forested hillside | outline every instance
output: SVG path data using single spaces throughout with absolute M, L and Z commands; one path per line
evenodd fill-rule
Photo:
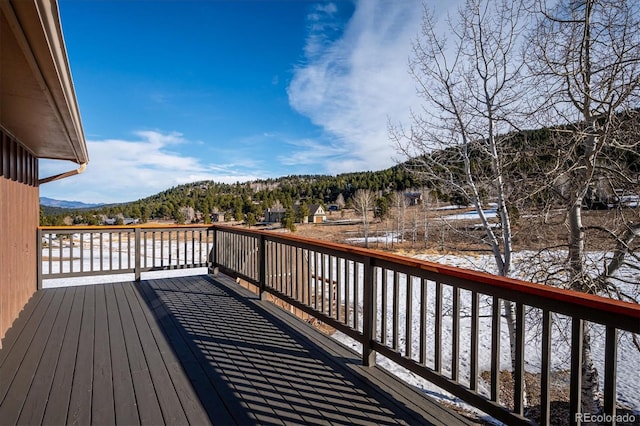
M 174 187 L 152 196 L 133 202 L 107 206 L 97 209 L 69 210 L 44 210 L 41 216 L 41 224 L 62 225 L 65 216 L 73 216 L 75 223 L 99 224 L 101 217 L 122 217 L 138 219 L 143 222 L 153 219 L 172 219 L 179 223 L 194 221 L 209 222 L 211 213 L 218 213 L 224 215 L 226 219 L 247 220 L 252 221 L 260 218 L 265 210 L 276 205 L 289 208 L 296 204 L 317 204 L 348 203 L 358 189 L 367 189 L 380 193 L 389 193 L 406 190 L 421 185 L 403 166 L 396 166 L 382 171 L 349 173 L 334 176 L 320 175 L 300 175 L 232 184 L 223 184 L 210 181 L 201 181 Z
M 41 212 L 41 224 L 46 225 L 63 225 L 65 217 L 71 217 L 74 223 L 96 225 L 104 222 L 106 218 L 130 218 L 145 222 L 153 219 L 173 220 L 178 223 L 197 222 L 209 223 L 212 213 L 224 216 L 226 220 L 246 221 L 252 224 L 260 220 L 266 210 L 275 206 L 290 209 L 296 204 L 350 205 L 357 190 L 366 189 L 376 194 L 378 208 L 388 206 L 393 192 L 428 189 L 441 201 L 450 201 L 455 204 L 466 204 L 469 200 L 451 188 L 440 186 L 420 172 L 421 158 L 416 158 L 402 164 L 380 171 L 355 172 L 336 175 L 297 175 L 232 184 L 203 181 L 173 187 L 157 194 L 134 202 L 103 206 L 95 209 L 65 209 L 44 207 Z M 558 185 L 540 189 L 545 176 L 555 167 L 559 159 L 571 161 L 571 144 L 556 136 L 560 133 L 549 129 L 536 129 L 501 136 L 506 152 L 504 165 L 511 190 L 520 201 L 517 207 L 526 209 L 548 204 L 562 196 L 562 187 Z M 464 182 L 463 164 L 459 159 L 459 151 L 455 148 L 435 151 L 429 155 L 443 165 L 442 173 L 450 173 L 455 181 Z M 612 164 L 605 165 L 628 171 L 633 175 L 640 175 L 640 153 L 634 151 L 608 152 Z M 605 207 L 615 188 L 607 186 L 605 181 L 602 188 L 594 187 L 587 207 Z M 490 174 L 491 164 L 482 147 L 482 143 L 478 143 L 471 156 L 474 160 L 471 165 L 479 176 L 484 171 Z M 491 201 L 491 193 L 485 193 L 487 201 Z

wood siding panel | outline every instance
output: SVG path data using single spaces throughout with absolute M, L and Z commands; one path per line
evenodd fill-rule
M 14 321 L 37 287 L 37 255 L 36 234 L 39 218 L 39 188 L 34 185 L 37 181 L 37 160 L 15 140 L 3 133 L 0 128 L 0 139 L 2 139 L 2 176 L 0 176 L 0 349 L 2 345 L 2 340 Z M 35 167 L 25 167 L 32 163 Z

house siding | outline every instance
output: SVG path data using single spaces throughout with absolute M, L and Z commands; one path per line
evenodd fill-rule
M 37 249 L 36 232 L 39 216 L 38 160 L 19 143 L 0 128 L 0 252 L 0 348 L 5 334 L 27 302 L 37 289 Z

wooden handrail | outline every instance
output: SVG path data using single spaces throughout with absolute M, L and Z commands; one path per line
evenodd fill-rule
M 608 313 L 625 315 L 640 320 L 640 304 L 633 303 L 575 291 L 568 289 L 563 289 L 542 284 L 534 283 L 507 277 L 498 276 L 483 272 L 445 265 L 433 262 L 365 248 L 293 235 L 270 231 L 241 229 L 235 227 L 220 225 L 211 225 L 215 228 L 245 234 L 263 235 L 273 240 L 290 241 L 348 253 L 359 256 L 368 257 L 393 263 L 420 270 L 480 283 L 499 288 L 550 299 L 556 301 L 601 310 Z

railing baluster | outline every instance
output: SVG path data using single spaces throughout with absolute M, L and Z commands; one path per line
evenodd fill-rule
M 313 269 L 312 260 L 314 255 L 311 250 L 307 249 L 306 254 L 307 252 L 307 258 L 305 263 L 307 268 L 307 306 L 312 306 L 312 283 Z
M 471 327 L 470 370 L 470 389 L 477 392 L 478 386 L 478 344 L 479 322 L 479 296 L 476 291 L 472 291 L 471 296 L 472 298 L 471 303 Z
M 354 261 L 353 264 L 354 277 L 353 300 L 353 325 L 354 329 L 359 330 L 358 318 L 359 296 L 359 274 L 358 267 L 359 263 Z
M 399 350 L 398 345 L 399 347 L 399 273 L 396 271 L 394 271 L 393 278 L 393 294 L 392 298 L 393 302 L 392 313 L 392 347 L 395 351 Z
M 427 356 L 426 353 L 427 349 L 426 340 L 427 318 L 428 282 L 426 278 L 421 278 L 420 284 L 420 309 L 419 332 L 419 364 L 426 365 Z
M 329 282 L 328 293 L 328 313 L 330 317 L 334 317 L 334 311 L 333 304 L 334 292 L 333 269 L 334 271 L 333 264 L 333 256 L 328 255 L 328 262 L 329 260 L 328 269 L 328 276 Z
M 435 290 L 435 304 L 434 331 L 435 335 L 434 348 L 434 369 L 437 373 L 441 373 L 442 369 L 442 283 L 437 280 Z
M 37 251 L 36 255 L 37 269 L 37 282 L 36 289 L 41 291 L 43 282 L 43 232 L 39 227 L 36 232 L 37 245 L 36 246 Z M 1 156 L 2 158 L 1 146 L 0 148 L 0 162 L 2 161 Z M 2 168 L 0 163 L 0 173 Z M 2 137 L 0 134 L 0 140 Z
M 524 410 L 524 336 L 525 324 L 524 307 L 522 303 L 518 302 L 516 304 L 516 332 L 515 353 L 516 357 L 515 361 L 514 384 L 514 412 L 518 414 L 522 415 Z
M 335 314 L 336 316 L 336 320 L 341 321 L 341 315 L 343 311 L 342 308 L 342 295 L 343 275 L 342 258 L 336 256 L 336 310 Z
M 326 282 L 325 275 L 326 270 L 325 265 L 325 254 L 321 252 L 320 257 L 320 271 L 319 275 L 320 283 L 320 293 L 321 291 L 320 299 L 321 307 L 320 312 L 324 313 L 326 312 L 325 299 L 325 286 Z
M 132 261 L 132 256 L 131 237 L 131 233 L 129 230 L 126 235 L 127 235 L 127 245 L 126 243 L 127 251 L 127 269 L 131 269 Z M 140 258 L 142 258 L 142 246 L 141 249 Z M 135 252 L 135 239 L 134 242 L 134 249 L 133 251 Z M 133 262 L 135 266 L 135 259 L 133 259 Z M 135 236 L 135 229 L 134 231 L 134 238 Z M 136 253 L 133 253 L 134 257 Z M 140 242 L 142 245 L 142 240 Z
M 67 235 L 65 234 L 58 234 L 59 248 L 58 246 L 59 258 L 59 272 L 62 273 L 64 272 L 63 265 L 63 247 L 64 235 Z
M 570 425 L 574 425 L 578 424 L 578 415 L 581 411 L 582 366 L 583 328 L 583 320 L 574 316 L 572 319 L 571 344 L 571 367 L 570 386 L 569 421 Z
M 407 280 L 406 291 L 406 298 L 405 302 L 406 306 L 405 313 L 405 356 L 408 358 L 412 358 L 412 328 L 413 306 L 412 296 L 413 288 L 413 277 L 409 275 L 405 275 Z
M 285 272 L 284 245 L 281 243 L 277 243 L 277 256 L 278 278 L 278 289 L 281 293 L 285 293 Z
M 387 319 L 388 315 L 388 307 L 387 309 L 388 301 L 388 280 L 387 278 L 388 270 L 384 268 L 382 270 L 382 278 L 381 301 L 382 304 L 381 309 L 381 343 L 386 346 L 387 342 L 388 323 Z
M 604 410 L 605 414 L 610 415 L 613 420 L 616 416 L 616 388 L 617 366 L 617 331 L 615 327 L 611 326 L 606 326 L 605 349 L 605 360 L 604 395 Z
M 122 231 L 119 231 L 118 234 L 118 269 L 123 269 L 122 264 Z
M 500 364 L 501 342 L 501 315 L 500 313 L 502 300 L 494 296 L 492 299 L 492 314 L 491 337 L 491 347 L 492 351 L 491 358 L 491 372 L 490 399 L 493 401 L 498 402 L 499 398 L 500 380 Z
M 363 336 L 364 340 L 362 349 L 363 351 L 363 365 L 368 366 L 374 366 L 376 361 L 376 353 L 371 349 L 371 344 L 374 340 L 375 332 L 375 322 L 376 320 L 374 312 L 376 304 L 375 299 L 376 290 L 374 280 L 374 275 L 372 262 L 372 258 L 366 258 L 363 263 L 363 328 Z
M 193 267 L 195 264 L 195 231 L 191 230 L 191 249 L 192 247 L 191 256 L 191 265 L 189 265 L 189 267 Z
M 48 254 L 49 252 L 48 259 L 48 269 L 49 275 L 53 273 L 52 267 L 53 269 L 53 251 L 52 247 L 53 243 L 53 234 L 49 234 L 48 243 Z
M 134 241 L 135 246 L 134 261 L 134 269 L 135 281 L 141 281 L 141 269 L 140 271 L 141 265 L 141 242 L 142 244 L 141 238 L 142 234 L 140 228 L 135 228 L 134 232 L 134 236 L 135 240 Z M 127 245 L 130 247 L 130 244 Z
M 71 232 L 69 235 L 69 261 L 68 259 L 69 265 L 69 272 L 71 273 L 75 272 L 73 270 L 73 235 Z
M 113 234 L 109 234 L 109 271 L 113 270 Z
M 176 263 L 175 268 L 179 268 L 181 264 L 180 249 L 180 231 L 176 229 L 175 233 L 176 237 L 176 258 L 175 256 Z
M 260 235 L 258 241 L 258 252 L 259 260 L 258 258 L 259 268 L 259 276 L 258 280 L 259 282 L 258 293 L 261 300 L 265 294 L 265 290 L 267 286 L 267 243 L 266 239 L 264 235 Z
M 104 269 L 104 236 L 103 232 L 100 232 L 99 241 L 100 246 L 99 251 L 100 262 L 99 263 L 100 271 L 102 272 Z
M 295 266 L 294 261 L 295 257 L 293 247 L 289 244 L 287 244 L 287 258 L 286 262 L 287 268 L 287 295 L 294 298 L 294 278 Z
M 155 239 L 156 233 L 157 232 L 153 231 L 151 233 L 151 253 L 152 251 L 151 258 L 151 266 L 153 269 L 156 265 L 155 261 L 156 257 L 156 237 Z M 148 266 L 147 263 L 147 259 L 145 256 L 145 268 L 149 267 Z
M 455 381 L 459 381 L 459 355 L 460 333 L 460 288 L 454 285 L 452 288 L 453 295 L 452 310 L 453 314 L 452 323 L 452 343 L 451 374 L 451 379 Z
M 80 232 L 79 234 L 80 238 L 79 237 L 80 249 L 80 273 L 84 272 L 84 232 Z
M 89 241 L 90 261 L 90 272 L 94 272 L 94 234 L 93 232 L 89 232 Z
M 552 321 L 551 312 L 547 310 L 543 310 L 542 315 L 543 322 L 542 325 L 542 346 L 541 350 L 542 360 L 541 370 L 540 409 L 540 424 L 550 424 L 550 377 L 551 355 L 551 329 Z
M 314 305 L 314 309 L 317 310 L 319 305 L 318 300 L 318 283 L 320 272 L 319 258 L 320 254 L 318 252 L 314 252 Z

